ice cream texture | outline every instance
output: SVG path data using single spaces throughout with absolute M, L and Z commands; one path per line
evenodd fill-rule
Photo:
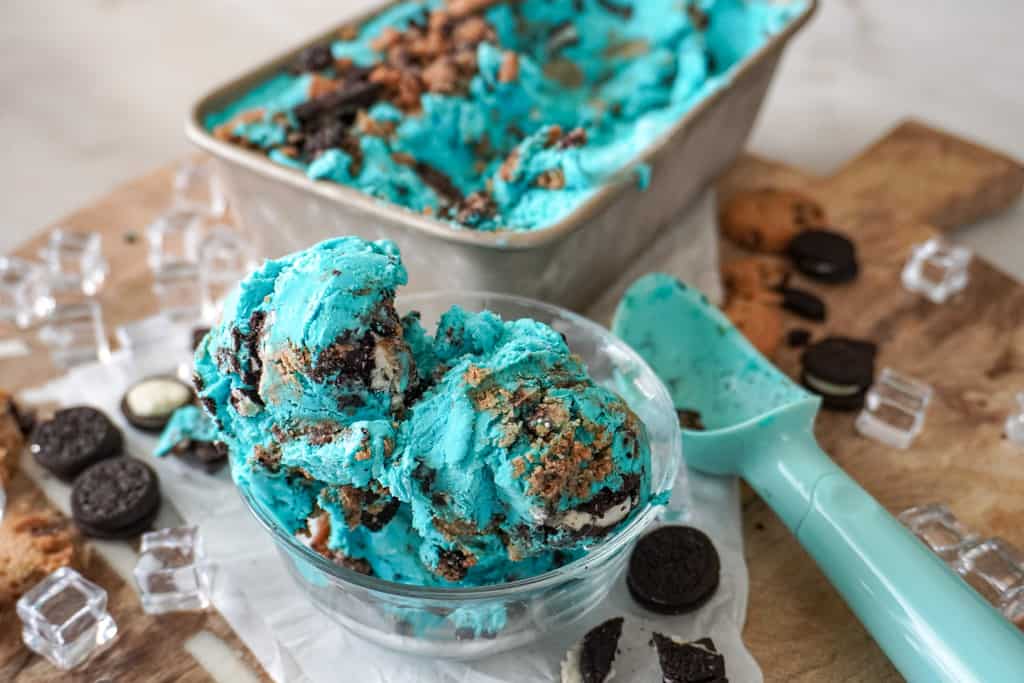
M 223 319 L 197 348 L 196 388 L 229 451 L 235 483 L 285 530 L 325 557 L 348 568 L 388 580 L 418 585 L 465 586 L 496 584 L 539 574 L 582 556 L 589 547 L 614 530 L 650 499 L 650 451 L 643 425 L 620 397 L 593 382 L 560 333 L 531 319 L 504 320 L 489 312 L 469 312 L 454 306 L 442 316 L 432 336 L 414 312 L 400 318 L 395 308 L 396 291 L 407 279 L 396 245 L 344 236 L 267 264 L 243 281 L 225 305 Z
M 344 29 L 334 41 L 305 50 L 291 70 L 276 75 L 205 119 L 204 124 L 219 137 L 268 154 L 272 160 L 300 171 L 312 179 L 341 183 L 388 202 L 462 226 L 482 230 L 535 231 L 556 224 L 606 185 L 622 179 L 632 167 L 640 184 L 647 183 L 650 169 L 639 163 L 645 151 L 690 109 L 728 82 L 738 65 L 807 7 L 805 0 L 777 3 L 760 0 L 527 0 L 497 3 L 468 0 L 432 1 L 395 4 L 361 26 Z

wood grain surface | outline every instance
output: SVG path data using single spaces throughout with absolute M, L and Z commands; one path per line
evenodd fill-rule
M 134 586 L 124 581 L 99 554 L 91 551 L 83 575 L 108 590 L 108 610 L 118 625 L 118 637 L 112 646 L 86 665 L 66 675 L 21 644 L 21 624 L 12 605 L 0 605 L 0 681 L 15 683 L 46 683 L 59 680 L 93 683 L 99 681 L 187 681 L 191 683 L 211 683 L 215 680 L 185 648 L 186 641 L 203 631 L 223 641 L 256 681 L 271 681 L 256 659 L 217 611 L 149 616 L 143 612 Z M 116 325 L 155 313 L 157 304 L 150 292 L 152 279 L 147 264 L 143 227 L 165 209 L 170 199 L 173 168 L 168 167 L 126 184 L 94 204 L 76 212 L 56 225 L 100 232 L 103 236 L 103 250 L 111 266 L 111 275 L 99 296 L 108 332 L 112 333 Z M 32 350 L 31 356 L 0 360 L 0 384 L 12 391 L 38 385 L 60 374 L 33 334 L 19 334 Z M 9 507 L 57 511 L 25 474 L 18 474 L 7 491 Z M 45 233 L 16 250 L 16 255 L 32 258 L 46 239 Z M 2 328 L 0 337 L 12 334 L 11 328 Z
M 969 527 L 984 535 L 999 535 L 1024 548 L 1024 452 L 1002 439 L 1002 421 L 1013 406 L 1013 393 L 1024 388 L 1024 286 L 975 258 L 967 291 L 940 306 L 902 290 L 898 275 L 913 243 L 1005 209 L 1024 187 L 1024 168 L 1007 157 L 910 121 L 898 127 L 830 177 L 815 177 L 780 163 L 745 156 L 720 182 L 719 198 L 748 187 L 797 187 L 822 201 L 836 226 L 858 244 L 864 272 L 854 284 L 830 287 L 799 281 L 828 300 L 831 315 L 824 326 L 787 318 L 788 325 L 813 328 L 816 337 L 832 332 L 870 338 L 880 343 L 879 368 L 888 366 L 929 382 L 937 390 L 922 434 L 908 451 L 896 451 L 863 438 L 854 431 L 852 415 L 822 413 L 816 429 L 823 448 L 891 512 L 927 502 L 946 502 Z M 813 563 L 765 504 L 748 491 L 744 503 L 744 532 L 751 581 L 750 604 L 744 638 L 770 681 L 820 682 L 901 680 L 895 671 Z M 105 253 L 113 269 L 101 297 L 108 329 L 155 311 L 142 231 L 169 203 L 172 167 L 133 180 L 60 224 L 103 233 Z M 151 618 L 141 613 L 133 590 L 100 561 L 89 575 L 112 593 L 122 639 L 83 673 L 81 680 L 208 680 L 208 676 L 180 646 L 189 635 L 204 628 L 222 637 L 250 663 L 254 660 L 218 615 Z M 21 647 L 12 610 L 0 612 L 0 680 L 53 680 L 54 669 Z M 0 361 L 0 376 L 5 387 L 17 389 L 39 384 L 57 374 L 39 345 L 26 336 L 34 351 L 32 357 Z M 686 236 L 664 234 L 637 265 L 645 270 L 671 270 L 671 249 Z M 782 369 L 793 374 L 799 354 L 787 348 L 776 359 Z M 21 477 L 13 495 L 40 497 L 37 489 Z M 18 249 L 18 254 L 33 255 L 43 237 Z M 723 244 L 723 259 L 738 253 Z

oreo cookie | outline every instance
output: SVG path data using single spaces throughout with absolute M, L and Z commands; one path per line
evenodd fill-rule
M 131 425 L 143 431 L 154 433 L 160 433 L 167 424 L 175 410 L 194 402 L 194 393 L 190 386 L 172 376 L 157 376 L 144 379 L 131 386 L 124 395 L 120 405 L 122 414 Z
M 604 683 L 610 680 L 614 674 L 612 666 L 617 653 L 618 642 L 621 636 L 624 620 L 621 616 L 606 621 L 587 632 L 581 641 L 569 649 L 561 667 L 561 683 Z
M 720 654 L 710 638 L 704 638 L 691 642 L 654 632 L 652 639 L 657 651 L 664 683 L 727 683 L 724 657 Z
M 127 456 L 102 461 L 88 468 L 75 479 L 71 496 L 72 517 L 85 535 L 101 538 L 120 539 L 133 537 L 149 529 L 159 509 L 161 499 L 157 475 L 149 466 L 136 459 Z
M 806 276 L 825 282 L 838 283 L 847 282 L 857 277 L 859 270 L 855 245 L 846 237 L 834 231 L 823 229 L 810 229 L 802 232 L 792 239 L 788 246 L 788 253 L 795 267 Z
M 823 300 L 814 294 L 802 289 L 784 286 L 777 289 L 782 296 L 782 307 L 794 314 L 811 321 L 821 322 L 826 319 L 826 306 Z
M 720 577 L 720 558 L 709 537 L 696 528 L 678 525 L 668 525 L 649 533 L 638 541 L 630 557 L 626 586 L 635 601 L 649 610 L 664 614 L 681 614 L 696 610 L 708 601 L 717 589 Z
M 874 343 L 845 337 L 829 337 L 806 348 L 801 357 L 802 368 L 801 381 L 806 388 L 822 397 L 824 407 L 835 410 L 857 410 L 863 406 L 866 393 L 874 378 L 877 347 Z
M 70 480 L 86 468 L 100 461 L 120 454 L 123 446 L 123 435 L 105 414 L 94 408 L 85 405 L 58 410 L 53 418 L 39 423 L 33 431 L 30 450 L 39 465 L 63 480 Z

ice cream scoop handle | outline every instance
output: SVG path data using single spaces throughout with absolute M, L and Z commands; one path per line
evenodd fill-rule
M 769 488 L 767 500 L 810 496 L 805 514 L 792 526 L 797 537 L 900 672 L 911 682 L 985 683 L 1018 680 L 1024 670 L 1024 634 L 999 613 L 829 458 L 808 434 L 807 439 L 791 439 L 786 444 L 788 452 L 777 455 L 791 466 L 773 468 L 776 473 L 783 469 L 788 476 L 758 477 L 756 467 L 751 482 L 755 489 Z M 813 480 L 800 481 L 799 471 L 806 470 Z

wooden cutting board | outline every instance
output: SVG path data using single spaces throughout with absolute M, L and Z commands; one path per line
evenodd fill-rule
M 1022 192 L 1024 168 L 1005 156 L 911 121 L 900 125 L 831 177 L 816 177 L 779 163 L 746 156 L 720 181 L 720 198 L 747 187 L 799 188 L 824 203 L 836 227 L 856 240 L 864 268 L 859 280 L 836 288 L 800 282 L 825 297 L 831 310 L 827 325 L 814 326 L 792 318 L 792 326 L 813 327 L 816 335 L 839 333 L 875 339 L 880 345 L 879 367 L 889 366 L 931 383 L 937 391 L 923 432 L 909 451 L 897 451 L 857 436 L 851 415 L 823 413 L 817 425 L 822 446 L 893 513 L 925 502 L 946 502 L 965 523 L 982 535 L 999 535 L 1024 548 L 1024 451 L 1002 440 L 1002 421 L 1013 406 L 1013 392 L 1024 389 L 1024 286 L 975 258 L 968 290 L 944 305 L 934 305 L 901 289 L 898 275 L 911 246 L 935 234 L 1004 210 Z M 744 531 L 751 582 L 749 613 L 744 638 L 770 681 L 888 681 L 900 678 L 809 558 L 761 501 L 749 492 L 745 498 Z M 168 205 L 173 168 L 167 167 L 128 183 L 59 224 L 102 232 L 112 273 L 101 297 L 108 328 L 155 312 L 141 229 Z M 88 575 L 117 596 L 120 642 L 79 676 L 86 681 L 116 674 L 116 681 L 158 678 L 206 681 L 211 678 L 182 646 L 198 630 L 214 632 L 256 670 L 255 661 L 218 615 L 158 619 L 142 615 L 132 590 L 101 560 Z M 17 644 L 14 610 L 0 610 L 0 680 L 28 681 L 51 680 L 55 670 Z M 606 323 L 610 305 L 635 276 L 651 270 L 673 271 L 673 250 L 686 243 L 687 235 L 673 231 L 661 237 L 589 312 Z M 22 389 L 57 375 L 39 344 L 26 338 L 34 352 L 30 357 L 0 361 L 0 377 L 7 388 Z M 11 493 L 40 506 L 49 505 L 23 477 Z M 785 349 L 776 360 L 785 371 L 794 372 L 798 353 Z M 41 236 L 15 252 L 30 257 L 43 242 Z M 723 243 L 723 259 L 734 258 L 738 252 Z

